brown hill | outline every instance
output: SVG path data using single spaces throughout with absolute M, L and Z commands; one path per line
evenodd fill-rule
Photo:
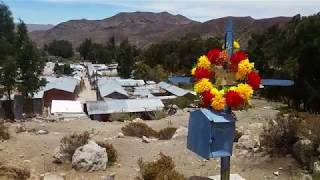
M 94 42 L 103 43 L 113 36 L 119 42 L 124 39 L 128 38 L 130 42 L 142 48 L 154 43 L 164 40 L 176 39 L 188 33 L 196 33 L 204 37 L 217 36 L 223 36 L 226 23 L 228 17 L 215 19 L 202 23 L 191 20 L 181 15 L 173 15 L 166 12 L 159 13 L 143 12 L 135 12 L 133 13 L 120 13 L 112 17 L 101 20 L 88 20 L 84 19 L 80 20 L 73 20 L 59 24 L 53 28 L 46 31 L 34 31 L 30 33 L 33 40 L 40 46 L 53 40 L 67 40 L 73 43 L 74 47 L 76 47 L 86 38 L 91 38 Z M 287 22 L 290 18 L 286 17 L 277 17 L 273 18 L 256 20 L 250 17 L 231 17 L 233 21 L 236 38 L 240 40 L 245 46 L 252 33 L 261 31 L 275 24 Z

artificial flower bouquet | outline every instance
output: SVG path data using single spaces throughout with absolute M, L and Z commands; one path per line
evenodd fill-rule
M 254 63 L 250 63 L 247 55 L 244 51 L 240 50 L 240 45 L 236 42 L 233 43 L 234 50 L 233 54 L 229 57 L 226 49 L 215 48 L 209 51 L 207 55 L 203 55 L 199 58 L 197 63 L 193 68 L 191 72 L 195 79 L 194 90 L 200 97 L 201 101 L 201 106 L 207 108 L 211 108 L 217 111 L 222 111 L 226 109 L 243 109 L 248 107 L 250 98 L 252 97 L 254 90 L 256 90 L 260 87 L 261 79 L 254 67 Z

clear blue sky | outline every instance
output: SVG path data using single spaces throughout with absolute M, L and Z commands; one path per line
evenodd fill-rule
M 106 18 L 121 12 L 147 11 L 152 12 L 159 12 L 166 11 L 173 14 L 180 14 L 197 21 L 204 21 L 225 16 L 251 16 L 255 18 L 264 18 L 278 16 L 292 16 L 296 14 L 309 15 L 320 12 L 320 0 L 283 0 L 279 1 L 271 0 L 251 0 L 247 1 L 235 0 L 226 0 L 222 1 L 212 0 L 112 0 L 114 1 L 106 0 L 0 0 L 9 6 L 16 20 L 20 18 L 27 23 L 46 24 L 58 24 L 58 23 L 73 19 L 101 19 Z

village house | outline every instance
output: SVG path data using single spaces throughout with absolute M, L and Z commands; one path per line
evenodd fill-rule
M 98 100 L 113 99 L 128 99 L 129 96 L 125 90 L 120 84 L 117 80 L 102 78 L 98 80 L 98 87 L 97 94 Z
M 110 114 L 121 113 L 139 113 L 154 112 L 163 110 L 164 106 L 164 105 L 160 99 L 120 99 L 122 100 L 118 100 L 96 101 L 90 101 L 86 103 L 86 108 L 85 110 L 89 116 L 92 120 L 107 121 L 109 120 Z

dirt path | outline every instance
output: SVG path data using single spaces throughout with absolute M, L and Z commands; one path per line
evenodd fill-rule
M 186 149 L 186 136 L 179 137 L 168 141 L 158 141 L 147 144 L 140 141 L 141 139 L 132 137 L 118 138 L 113 138 L 121 131 L 121 127 L 126 123 L 114 122 L 108 122 L 106 123 L 88 120 L 75 120 L 66 122 L 52 123 L 26 122 L 27 129 L 44 129 L 49 131 L 50 133 L 46 135 L 37 135 L 25 132 L 17 134 L 13 132 L 15 124 L 10 128 L 12 132 L 12 138 L 8 141 L 0 143 L 0 159 L 7 164 L 22 166 L 32 169 L 35 174 L 39 174 L 52 171 L 61 172 L 65 173 L 68 179 L 73 180 L 77 179 L 92 180 L 98 180 L 104 175 L 115 173 L 118 180 L 131 180 L 139 174 L 137 160 L 141 157 L 146 160 L 151 161 L 157 158 L 160 152 L 173 157 L 178 170 L 187 177 L 194 176 L 210 176 L 219 174 L 219 159 L 213 159 L 209 161 L 203 161 L 193 153 Z M 52 163 L 53 148 L 57 147 L 62 136 L 75 132 L 81 132 L 86 130 L 93 133 L 93 139 L 100 140 L 106 140 L 114 145 L 118 152 L 119 156 L 118 165 L 111 167 L 104 171 L 89 173 L 82 173 L 72 170 L 69 165 L 57 165 Z M 283 180 L 294 179 L 301 172 L 292 158 L 280 157 L 282 158 L 273 158 L 262 153 L 258 153 L 254 155 L 242 156 L 242 150 L 235 146 L 233 155 L 231 161 L 231 173 L 238 173 L 248 180 L 273 179 L 279 179 Z M 273 116 L 278 112 L 272 108 L 278 104 L 271 104 L 262 100 L 254 100 L 253 105 L 256 107 L 244 112 L 237 112 L 238 121 L 236 126 L 242 126 L 257 133 L 263 129 L 249 126 L 252 124 L 258 122 L 264 123 L 265 119 Z M 189 114 L 188 112 L 179 111 L 176 115 L 157 121 L 145 121 L 153 128 L 158 129 L 169 126 L 178 127 L 182 126 L 187 127 Z M 274 171 L 280 171 L 280 176 L 273 176 Z

